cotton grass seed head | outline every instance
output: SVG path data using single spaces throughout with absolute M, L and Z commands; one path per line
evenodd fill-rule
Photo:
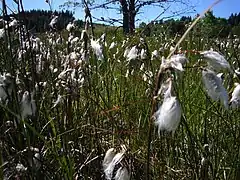
M 228 109 L 228 95 L 227 91 L 222 84 L 222 79 L 219 77 L 217 75 L 214 71 L 207 69 L 203 69 L 202 72 L 202 78 L 204 86 L 205 89 L 208 95 L 212 100 L 216 101 L 220 100 L 223 105 L 224 105 L 225 109 Z
M 5 36 L 5 30 L 4 29 L 0 29 L 0 39 L 4 38 Z
M 51 20 L 49 24 L 50 27 L 54 29 L 58 21 L 58 16 L 54 15 L 53 15 Z
M 153 60 L 159 57 L 159 54 L 157 50 L 154 50 L 151 55 L 151 60 Z
M 28 162 L 30 167 L 36 170 L 39 170 L 42 164 L 40 150 L 37 148 L 31 147 L 28 149 L 23 150 L 28 153 Z
M 34 116 L 36 112 L 36 104 L 34 99 L 33 98 L 33 93 L 32 95 L 27 91 L 25 91 L 22 97 L 21 104 L 21 116 L 22 118 L 26 118 L 28 116 Z
M 122 162 L 125 156 L 127 149 L 125 145 L 121 145 L 121 149 L 120 152 L 116 153 L 116 149 L 114 148 L 110 148 L 106 153 L 103 162 L 103 169 L 105 174 L 105 178 L 108 180 L 113 180 L 111 179 L 120 180 L 127 180 L 130 178 L 130 174 L 128 170 L 124 164 Z
M 16 167 L 17 172 L 22 172 L 20 173 L 27 171 L 27 170 L 26 166 L 25 168 L 23 164 L 19 163 L 18 163 Z
M 70 23 L 66 26 L 66 30 L 70 32 L 75 29 L 75 24 L 71 22 L 68 22 Z
M 163 91 L 164 91 L 164 98 L 162 103 L 157 111 L 154 116 L 155 116 L 155 124 L 158 128 L 158 132 L 160 136 L 160 132 L 163 131 L 172 132 L 173 135 L 175 132 L 180 122 L 181 116 L 181 109 L 180 104 L 176 97 L 171 95 L 172 87 L 172 82 L 170 79 L 168 83 L 166 83 L 166 86 Z
M 112 42 L 109 47 L 109 50 L 113 49 L 116 45 L 116 43 L 114 42 Z
M 120 163 L 122 161 L 124 154 L 125 153 L 119 152 L 121 153 L 118 153 L 114 156 L 112 160 L 109 164 L 104 171 L 105 175 L 107 180 L 111 180 L 113 176 L 113 172 L 116 165 Z
M 165 59 L 163 56 L 162 59 L 161 68 L 165 69 L 172 68 L 176 70 L 181 72 L 184 71 L 183 66 L 188 60 L 187 59 L 185 56 L 186 55 L 180 54 L 178 55 L 174 55 L 169 58 L 170 59 Z
M 231 72 L 233 72 L 231 68 L 229 63 L 228 62 L 225 58 L 224 56 L 217 52 L 212 50 L 207 50 L 209 51 L 203 51 L 200 53 L 207 62 L 210 69 L 212 69 L 216 71 L 218 71 L 226 69 L 230 71 Z
M 117 180 L 130 180 L 130 175 L 126 167 L 120 167 L 117 171 L 115 176 L 114 179 Z
M 164 100 L 155 114 L 155 118 L 156 118 L 155 124 L 158 128 L 158 130 L 159 136 L 161 131 L 165 131 L 174 133 L 176 130 L 180 122 L 181 116 L 181 110 L 180 105 L 176 97 L 174 96 L 164 99 Z
M 145 49 L 141 49 L 141 51 L 140 56 L 142 60 L 148 59 L 147 58 L 147 51 Z
M 116 152 L 115 148 L 110 148 L 106 153 L 102 164 L 103 168 L 104 172 L 105 171 L 113 159 L 116 154 Z
M 232 96 L 230 101 L 230 105 L 232 109 L 235 109 L 240 107 L 240 85 L 239 83 L 235 83 L 235 87 L 232 93 Z
M 178 62 L 182 64 L 183 65 L 188 62 L 188 60 L 184 54 L 174 54 L 176 55 L 172 55 L 170 58 L 170 61 Z
M 103 53 L 102 47 L 99 43 L 99 42 L 92 39 L 91 40 L 91 46 L 94 52 L 98 59 L 98 60 L 102 60 L 104 58 Z
M 137 46 L 133 46 L 130 50 L 127 55 L 127 59 L 128 61 L 133 60 L 138 58 L 139 55 L 138 52 L 139 54 Z

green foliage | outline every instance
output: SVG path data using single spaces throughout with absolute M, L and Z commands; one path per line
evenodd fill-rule
M 192 49 L 198 51 L 213 49 L 218 50 L 226 57 L 234 70 L 239 68 L 239 60 L 240 52 L 236 50 L 239 45 L 239 39 L 223 38 L 219 47 L 219 39 L 202 35 L 202 31 L 193 30 L 181 44 L 182 50 L 189 50 L 186 54 L 189 61 L 184 68 L 184 72 L 172 72 L 175 93 L 180 102 L 183 114 L 180 125 L 174 135 L 163 134 L 159 137 L 156 128 L 149 133 L 149 126 L 154 124 L 151 114 L 152 96 L 155 86 L 156 73 L 161 65 L 161 56 L 168 57 L 170 46 L 178 41 L 180 37 L 175 35 L 186 28 L 181 25 L 191 22 L 191 18 L 183 18 L 179 20 L 171 20 L 167 22 L 159 22 L 155 25 L 151 25 L 152 31 L 149 37 L 130 36 L 125 37 L 111 27 L 96 26 L 96 39 L 106 32 L 106 40 L 98 39 L 105 58 L 98 60 L 90 43 L 90 36 L 86 41 L 80 40 L 72 44 L 68 40 L 69 32 L 49 32 L 39 35 L 41 43 L 40 49 L 33 48 L 34 42 L 25 37 L 25 42 L 20 41 L 18 33 L 8 32 L 0 43 L 0 68 L 1 74 L 8 72 L 12 74 L 13 90 L 7 100 L 0 103 L 0 179 L 15 177 L 19 179 L 104 179 L 102 164 L 105 152 L 112 147 L 118 147 L 123 144 L 127 145 L 126 163 L 131 171 L 131 178 L 139 180 L 146 178 L 146 163 L 150 164 L 150 179 L 202 179 L 202 169 L 201 160 L 206 157 L 212 166 L 206 171 L 210 179 L 238 179 L 240 170 L 240 131 L 240 124 L 239 109 L 233 110 L 226 110 L 217 102 L 210 100 L 203 89 L 201 79 L 201 67 L 207 66 L 201 60 L 199 54 L 190 53 Z M 21 118 L 22 106 L 22 96 L 25 91 L 33 92 L 33 97 L 36 103 L 37 110 L 35 115 Z M 146 57 L 142 59 L 138 57 L 132 61 L 128 60 L 124 54 L 127 49 L 134 47 L 146 50 Z M 233 78 L 231 73 L 225 73 L 224 84 L 231 94 L 233 87 L 233 82 L 240 82 L 237 76 Z M 210 16 L 206 23 L 219 22 L 221 24 L 226 22 Z M 151 54 L 155 49 L 160 55 L 151 59 Z M 39 159 L 34 156 L 34 148 L 39 150 L 40 155 Z M 19 170 L 15 167 L 21 163 L 26 169 Z M 209 152 L 205 151 L 203 147 L 205 143 L 209 144 Z M 88 59 L 82 58 L 85 51 Z M 114 42 L 115 46 L 110 49 L 110 44 Z M 57 42 L 58 37 L 63 38 L 61 42 Z M 153 138 L 149 143 L 148 134 Z M 58 95 L 62 97 L 57 104 Z M 146 156 L 150 150 L 150 159 Z M 87 42 L 87 49 L 82 45 Z M 65 76 L 59 76 L 65 71 Z M 200 23 L 198 28 L 205 25 Z M 144 28 L 146 24 L 140 24 Z M 36 164 L 40 162 L 40 168 Z
M 26 11 L 23 13 L 20 12 L 20 13 L 16 15 L 10 15 L 8 16 L 12 16 L 19 20 L 21 22 L 25 24 L 27 29 L 32 29 L 36 32 L 41 33 L 48 31 L 50 29 L 49 24 L 51 20 L 53 14 L 56 15 L 58 15 L 60 17 L 58 21 L 57 28 L 60 30 L 64 29 L 69 22 L 70 21 L 74 20 L 73 13 L 69 11 L 60 11 L 40 10 L 28 10 L 30 11 Z M 79 22 L 82 26 L 82 22 L 80 19 Z
M 232 34 L 239 36 L 240 36 L 240 25 L 236 25 L 238 26 L 234 26 L 232 29 Z
M 238 14 L 231 15 L 228 19 L 222 18 L 217 18 L 214 16 L 212 11 L 211 11 L 207 13 L 206 13 L 205 17 L 196 25 L 193 31 L 199 36 L 209 38 L 217 38 L 215 37 L 225 38 L 229 36 L 230 34 L 239 35 L 240 13 Z M 138 28 L 142 29 L 147 32 L 148 35 L 150 31 L 153 34 L 160 34 L 164 32 L 170 35 L 170 36 L 181 35 L 184 33 L 192 21 L 192 19 L 193 18 L 184 16 L 179 19 L 171 19 L 164 21 L 162 20 L 155 22 L 155 25 L 150 26 L 149 25 L 147 29 L 144 28 L 146 27 L 142 22 L 140 27 Z

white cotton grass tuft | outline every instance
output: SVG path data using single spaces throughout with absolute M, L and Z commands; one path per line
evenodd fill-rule
M 106 41 L 106 33 L 103 33 L 99 39 L 98 41 L 103 43 L 104 42 Z
M 67 26 L 66 25 L 66 30 L 70 32 L 76 28 L 74 22 L 69 22 Z
M 231 69 L 230 65 L 227 60 L 226 60 L 224 56 L 217 52 L 212 50 L 207 50 L 209 51 L 204 51 L 199 54 L 203 55 L 204 59 L 206 59 L 206 60 L 208 64 L 209 69 L 214 69 L 212 70 L 218 71 L 222 70 L 227 69 L 231 72 L 233 73 L 232 69 Z
M 15 18 L 11 17 L 11 22 L 9 23 L 9 27 L 14 27 L 18 26 L 18 22 Z M 6 28 L 7 30 L 7 25 Z
M 127 55 L 127 59 L 128 61 L 133 60 L 138 58 L 138 51 L 137 46 L 133 46 L 130 50 Z
M 180 105 L 176 97 L 171 97 L 164 100 L 162 104 L 158 110 L 155 115 L 156 117 L 156 121 L 155 123 L 158 127 L 158 132 L 160 136 L 160 132 L 165 130 L 165 131 L 174 133 L 176 130 L 179 124 L 181 117 L 181 112 Z
M 123 160 L 126 152 L 126 148 L 123 144 L 122 146 L 122 150 L 120 152 L 116 153 L 116 149 L 114 148 L 110 148 L 106 153 L 102 164 L 105 176 L 106 179 L 109 180 L 115 179 L 116 180 L 128 180 L 130 179 L 130 175 L 128 169 L 121 163 Z
M 79 39 L 84 40 L 88 37 L 87 32 L 86 30 L 82 30 L 81 34 L 81 38 Z
M 66 70 L 62 71 L 58 76 L 58 79 L 64 79 L 65 78 L 68 71 Z
M 34 170 L 39 170 L 39 168 L 40 168 L 42 164 L 40 150 L 38 148 L 30 147 L 29 152 L 30 150 L 28 158 L 28 162 L 30 167 L 36 169 Z M 23 150 L 26 151 L 28 150 Z
M 172 61 L 180 63 L 183 65 L 188 62 L 188 60 L 184 54 L 175 54 L 176 55 L 172 55 L 170 58 L 170 61 L 174 62 Z
M 163 56 L 162 59 L 161 67 L 165 69 L 170 68 L 172 68 L 176 70 L 181 71 L 181 72 L 184 71 L 183 66 L 187 61 L 188 63 L 188 59 L 187 59 L 184 54 L 176 54 L 178 55 L 174 55 L 169 58 L 170 59 L 165 59 Z
M 141 51 L 140 56 L 142 60 L 148 59 L 147 58 L 147 51 L 145 49 L 141 49 Z
M 91 40 L 91 46 L 94 52 L 98 59 L 99 60 L 100 60 L 104 59 L 102 47 L 99 43 L 99 42 L 92 39 Z
M 109 47 L 109 49 L 113 49 L 116 45 L 116 43 L 114 42 L 112 42 Z
M 235 87 L 232 93 L 232 96 L 230 101 L 230 105 L 232 109 L 235 109 L 240 107 L 240 85 L 239 83 L 235 83 Z
M 4 29 L 0 29 L 0 39 L 2 39 L 5 35 L 5 30 Z
M 170 79 L 168 88 L 164 93 L 164 97 L 163 101 L 161 105 L 155 114 L 155 119 L 156 117 L 155 124 L 158 128 L 158 132 L 160 136 L 160 132 L 163 131 L 172 132 L 173 135 L 175 132 L 180 122 L 181 116 L 181 108 L 176 96 L 172 96 L 171 93 L 172 86 L 172 82 Z
M 127 58 L 128 54 L 130 51 L 129 47 L 128 49 L 127 47 L 124 52 L 124 53 L 123 57 Z
M 237 68 L 234 72 L 234 78 L 236 78 L 240 76 L 240 68 Z
M 224 74 L 222 73 L 218 73 L 217 76 L 217 78 L 218 76 L 221 81 L 221 83 L 224 77 Z
M 118 153 L 114 156 L 112 160 L 104 171 L 105 175 L 107 180 L 111 180 L 113 176 L 113 173 L 115 166 L 121 162 L 123 158 L 124 154 L 123 152 L 120 152 Z
M 153 74 L 151 71 L 146 70 L 145 72 L 144 70 L 144 73 L 142 77 L 143 81 L 147 82 L 148 84 L 152 84 L 152 80 Z
M 151 54 L 151 60 L 155 59 L 159 57 L 159 54 L 157 50 L 154 50 Z
M 0 102 L 5 101 L 7 99 L 8 95 L 5 89 L 6 89 L 4 84 L 0 83 Z
M 53 104 L 52 108 L 55 108 L 57 105 L 62 103 L 63 101 L 63 97 L 59 94 L 56 101 L 53 102 Z
M 145 66 L 145 64 L 143 62 L 140 67 L 140 71 L 143 71 Z
M 59 17 L 55 15 L 54 15 L 49 24 L 50 27 L 54 29 L 55 29 L 56 25 L 58 21 L 58 19 Z
M 80 39 L 78 38 L 80 37 L 75 37 L 71 39 L 70 43 L 73 44 L 77 44 Z
M 17 172 L 23 172 L 27 171 L 27 166 L 26 168 L 23 164 L 19 163 L 18 163 L 16 167 Z
M 6 101 L 5 100 L 9 97 L 7 96 L 11 96 L 13 90 L 12 81 L 12 76 L 8 73 L 3 73 L 3 75 L 0 74 L 0 102 Z
M 223 105 L 224 105 L 225 109 L 228 109 L 228 94 L 226 90 L 222 84 L 222 79 L 219 77 L 217 75 L 214 71 L 207 69 L 203 69 L 202 72 L 202 78 L 204 86 L 205 89 L 208 95 L 212 100 L 216 101 L 220 100 Z
M 172 82 L 171 83 L 172 79 L 170 78 L 168 79 L 164 82 L 162 83 L 160 88 L 158 92 L 158 96 L 162 96 L 164 100 L 165 98 L 166 100 L 166 98 L 171 96 L 171 93 L 172 87 L 170 89 L 170 86 L 172 86 Z
M 28 117 L 29 116 L 34 116 L 36 112 L 36 104 L 34 99 L 33 98 L 33 93 L 32 95 L 27 91 L 25 91 L 22 97 L 21 104 L 21 117 L 24 118 Z
M 40 159 L 41 161 L 41 156 L 39 152 L 35 152 L 34 156 L 33 157 L 33 161 L 32 166 L 37 170 L 41 167 L 41 163 Z
M 126 167 L 120 167 L 117 171 L 115 176 L 114 179 L 117 180 L 130 180 L 130 176 Z
M 104 172 L 105 171 L 113 159 L 116 154 L 115 148 L 110 148 L 106 153 L 102 164 L 103 168 Z

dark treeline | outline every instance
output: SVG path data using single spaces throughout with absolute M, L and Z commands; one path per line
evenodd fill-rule
M 69 11 L 63 11 L 59 12 L 57 11 L 51 12 L 53 11 L 36 10 L 32 10 L 28 11 L 25 11 L 25 15 L 27 22 L 26 21 L 27 29 L 30 29 L 35 28 L 36 30 L 36 32 L 44 32 L 50 28 L 49 25 L 52 15 L 56 15 L 59 16 L 58 24 L 57 25 L 58 29 L 63 29 L 69 21 L 73 20 L 74 19 L 73 15 L 74 14 Z M 21 20 L 23 17 L 23 13 L 21 13 L 20 16 Z
M 217 37 L 224 38 L 235 35 L 240 36 L 240 13 L 231 14 L 228 18 L 223 18 L 215 17 L 212 11 L 210 11 L 197 24 L 192 31 L 194 31 L 196 36 L 208 37 L 213 38 Z M 9 15 L 17 19 L 21 22 L 25 24 L 27 29 L 33 29 L 33 31 L 40 33 L 46 32 L 46 31 L 50 30 L 49 24 L 53 15 L 59 16 L 57 25 L 57 29 L 60 30 L 64 29 L 69 22 L 75 19 L 72 12 L 70 11 L 31 10 L 23 12 L 13 15 Z M 146 26 L 146 23 L 142 22 L 139 27 L 144 29 L 144 35 L 150 36 L 154 34 L 157 35 L 164 32 L 164 33 L 174 37 L 177 34 L 182 35 L 187 29 L 192 21 L 195 19 L 190 16 L 184 16 L 179 19 L 175 19 L 161 20 L 155 22 L 149 26 Z M 83 27 L 85 23 L 81 20 L 77 20 L 75 24 L 79 27 Z
M 28 11 L 25 11 L 25 15 L 23 13 L 20 13 L 17 18 L 19 18 L 23 20 L 25 16 L 26 20 L 25 25 L 26 23 L 27 29 L 33 29 L 33 27 L 36 31 L 37 32 L 44 32 L 50 29 L 49 24 L 53 15 L 55 15 L 59 16 L 58 25 L 57 23 L 57 28 L 61 30 L 61 29 L 65 28 L 66 24 L 70 21 L 74 19 L 73 15 L 74 14 L 69 11 L 60 11 L 62 12 L 54 11 L 36 10 L 32 10 Z
M 213 15 L 213 12 L 208 12 L 194 28 L 193 30 L 197 36 L 199 36 L 213 38 L 217 37 L 224 38 L 235 35 L 240 36 L 240 13 L 231 14 L 229 18 L 218 18 Z M 177 34 L 182 35 L 186 31 L 190 24 L 195 18 L 183 16 L 179 19 L 171 19 L 164 21 L 165 20 L 160 20 L 151 25 L 147 27 L 145 23 L 141 23 L 139 27 L 145 29 L 145 35 L 150 36 L 153 34 L 163 33 L 162 32 L 169 34 L 168 35 L 174 36 Z
M 57 29 L 60 30 L 64 29 L 69 22 L 74 20 L 73 13 L 69 11 L 64 11 L 36 10 L 28 10 L 30 11 L 21 12 L 18 14 L 14 14 L 8 15 L 15 18 L 20 21 L 20 22 L 25 24 L 27 29 L 31 29 L 36 32 L 40 32 L 40 33 L 48 31 L 50 29 L 49 24 L 53 15 L 55 15 L 59 16 L 58 22 L 57 25 Z M 82 26 L 83 24 L 84 23 L 80 20 L 78 21 L 77 21 L 79 26 Z M 5 19 L 7 19 L 6 16 Z

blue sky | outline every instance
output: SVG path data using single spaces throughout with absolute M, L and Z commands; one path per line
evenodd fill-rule
M 239 13 L 240 11 L 240 0 L 222 0 L 220 3 L 213 8 L 214 15 L 218 17 L 229 17 L 231 13 Z M 142 9 L 142 14 L 139 14 L 137 18 L 141 21 L 149 22 L 155 18 L 161 12 L 158 7 L 154 7 L 148 8 L 150 7 Z M 45 0 L 23 0 L 24 7 L 26 10 L 33 9 L 49 9 L 49 7 Z M 213 0 L 188 0 L 191 4 L 195 6 L 195 8 L 196 12 L 192 13 L 193 16 L 198 13 L 200 13 L 205 9 L 211 4 L 215 1 Z M 93 16 L 98 17 L 102 17 L 121 18 L 121 14 L 115 11 L 99 10 L 98 11 L 94 11 L 92 12 Z M 179 4 L 168 4 L 172 6 L 169 8 L 168 12 L 163 15 L 162 17 L 166 17 L 171 16 L 173 11 L 176 11 L 182 8 Z M 59 5 L 63 4 L 66 0 L 51 0 L 53 9 L 58 10 L 59 10 Z M 78 8 L 75 13 L 75 17 L 82 19 L 84 17 L 84 13 L 82 8 Z M 14 2 L 12 1 L 14 0 L 6 0 L 8 6 L 12 8 L 16 7 Z M 97 4 L 98 3 L 104 2 L 104 0 L 96 0 Z M 82 0 L 78 0 L 79 3 Z

